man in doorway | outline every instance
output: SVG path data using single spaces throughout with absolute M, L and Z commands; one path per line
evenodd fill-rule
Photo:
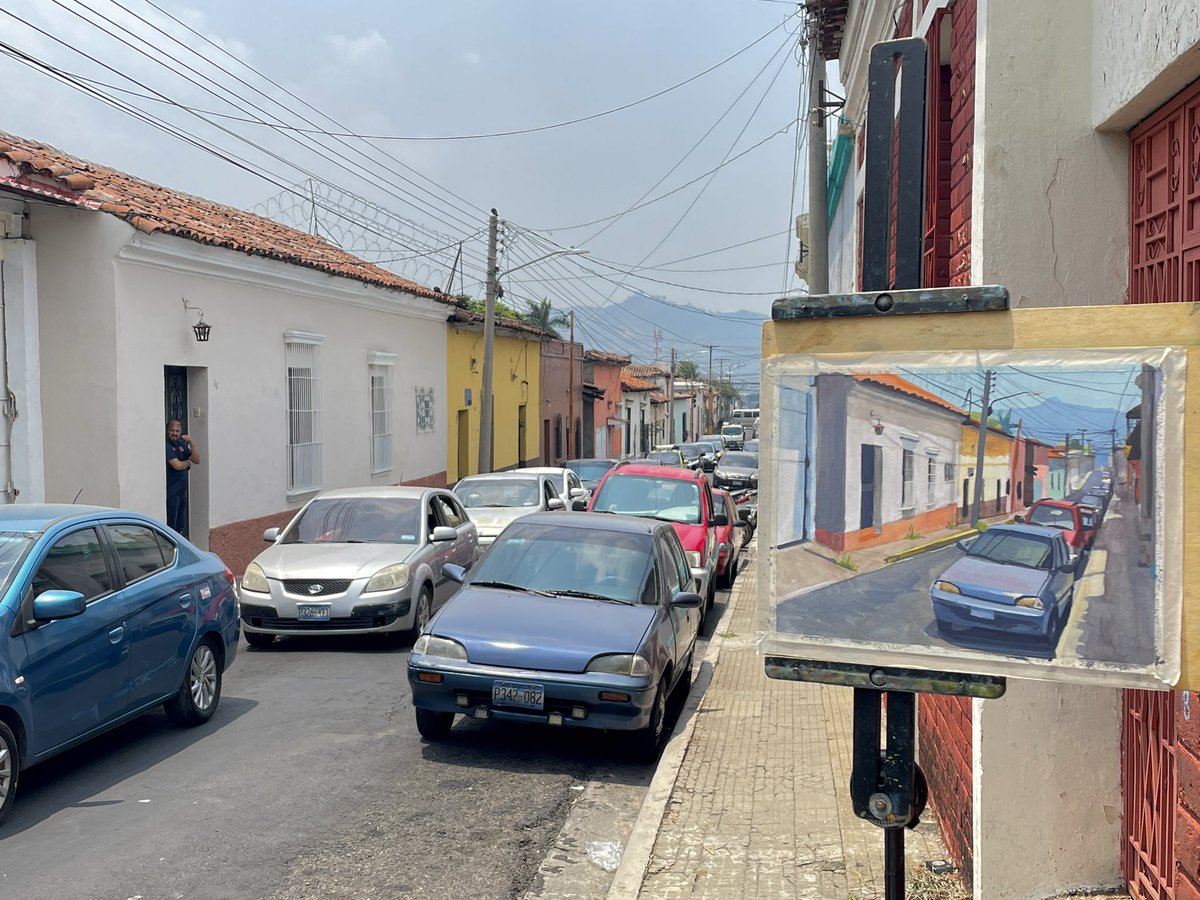
M 182 433 L 182 423 L 178 420 L 172 420 L 167 423 L 166 453 L 167 473 L 167 525 L 184 537 L 188 537 L 188 471 L 194 465 L 199 465 L 201 461 L 198 451 L 189 435 Z

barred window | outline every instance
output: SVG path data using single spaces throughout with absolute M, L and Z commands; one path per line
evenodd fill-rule
M 321 398 L 320 346 L 324 336 L 289 330 L 285 335 L 285 350 L 288 408 L 288 493 L 305 493 L 320 489 L 322 482 Z
M 418 432 L 433 432 L 435 428 L 435 389 L 431 387 L 416 387 L 416 426 Z
M 368 371 L 371 405 L 371 473 L 378 474 L 389 472 L 393 467 L 393 423 L 394 419 L 393 390 L 396 355 L 371 351 L 368 355 Z

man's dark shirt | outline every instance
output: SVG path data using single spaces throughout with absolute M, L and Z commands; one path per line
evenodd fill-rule
M 166 442 L 167 477 L 167 494 L 174 494 L 186 493 L 188 478 L 188 469 L 177 470 L 169 464 L 171 460 L 188 460 L 191 456 L 191 450 L 187 443 L 180 441 L 173 441 L 168 438 Z

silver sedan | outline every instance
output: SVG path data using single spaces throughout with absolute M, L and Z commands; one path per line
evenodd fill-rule
M 508 524 L 525 515 L 537 512 L 564 509 L 566 505 L 552 475 L 530 473 L 527 469 L 504 472 L 474 475 L 462 479 L 454 486 L 454 492 L 478 527 L 480 544 L 486 549 Z
M 272 544 L 245 569 L 240 590 L 242 628 L 250 646 L 265 646 L 281 635 L 387 633 L 413 640 L 437 609 L 458 587 L 443 575 L 443 564 L 471 566 L 480 554 L 477 529 L 456 497 L 447 490 L 413 487 L 370 487 L 327 491 L 308 502 L 285 529 L 267 529 L 262 538 Z

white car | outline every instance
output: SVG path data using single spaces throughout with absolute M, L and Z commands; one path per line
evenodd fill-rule
M 522 473 L 531 474 L 547 475 L 556 479 L 556 486 L 568 509 L 586 510 L 591 497 L 591 491 L 586 488 L 576 472 L 569 468 L 557 467 L 533 467 L 520 470 Z
M 460 480 L 455 486 L 453 491 L 478 529 L 479 544 L 483 547 L 489 546 L 507 525 L 520 517 L 534 512 L 564 509 L 566 505 L 556 485 L 556 481 L 551 475 L 532 473 L 528 470 L 513 471 L 469 476 Z
M 480 554 L 476 527 L 451 491 L 433 488 L 380 486 L 326 491 L 309 501 L 284 529 L 269 528 L 262 537 L 273 545 L 258 555 L 245 571 L 240 586 L 240 614 L 243 632 L 252 647 L 266 646 L 282 635 L 385 633 L 415 639 L 436 610 L 458 587 L 442 573 L 446 563 L 471 567 Z

